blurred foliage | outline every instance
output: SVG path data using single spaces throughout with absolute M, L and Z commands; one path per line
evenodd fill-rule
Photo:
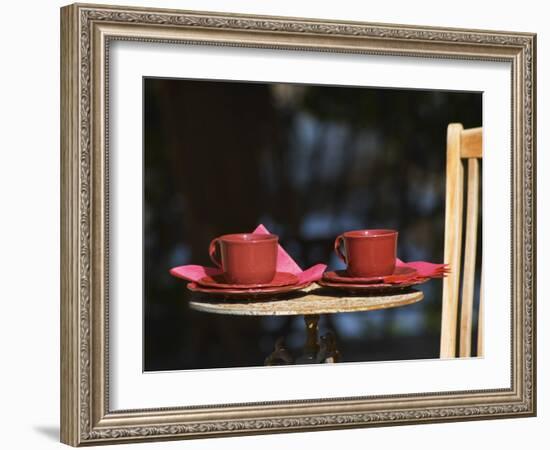
M 168 276 L 169 267 L 191 263 L 208 265 L 207 245 L 212 238 L 223 233 L 251 231 L 261 222 L 279 236 L 282 244 L 302 267 L 325 261 L 332 269 L 341 267 L 331 251 L 334 237 L 344 231 L 357 228 L 395 228 L 400 231 L 398 255 L 403 260 L 443 261 L 446 129 L 449 122 L 461 122 L 466 128 L 482 125 L 482 96 L 477 93 L 162 79 L 147 78 L 144 82 L 144 347 L 144 370 L 164 370 L 261 365 L 278 336 L 287 336 L 287 343 L 296 356 L 300 351 L 305 336 L 302 317 L 232 317 L 195 312 L 186 307 L 189 296 L 183 281 Z M 441 304 L 441 280 L 422 285 L 426 299 L 418 304 L 392 310 L 324 316 L 320 330 L 333 329 L 344 361 L 360 361 L 429 358 L 438 357 Z

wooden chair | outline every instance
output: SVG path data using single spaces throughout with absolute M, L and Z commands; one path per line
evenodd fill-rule
M 450 123 L 447 130 L 446 197 L 444 262 L 450 264 L 451 272 L 443 281 L 440 358 L 456 358 L 456 351 L 458 308 L 460 303 L 459 357 L 471 357 L 471 345 L 477 237 L 480 196 L 479 192 L 480 182 L 479 167 L 482 156 L 482 128 L 463 129 L 462 124 Z M 464 163 L 467 162 L 467 185 L 464 254 L 462 270 L 462 283 L 461 300 L 459 303 L 459 290 L 463 242 L 463 206 L 465 179 Z M 482 294 L 480 289 L 477 352 L 478 356 L 483 356 L 483 327 Z

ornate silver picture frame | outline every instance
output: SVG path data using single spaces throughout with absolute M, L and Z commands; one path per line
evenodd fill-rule
M 536 415 L 536 133 L 535 100 L 536 74 L 536 35 L 528 33 L 438 28 L 245 15 L 76 4 L 61 8 L 61 441 L 73 446 L 167 439 L 177 439 L 301 431 L 513 417 L 527 417 Z M 109 55 L 110 45 L 117 40 L 174 44 L 225 46 L 306 52 L 326 52 L 479 61 L 508 62 L 511 67 L 511 196 L 511 293 L 511 384 L 509 388 L 442 392 L 411 393 L 379 396 L 188 406 L 132 410 L 112 410 L 109 399 L 109 182 Z

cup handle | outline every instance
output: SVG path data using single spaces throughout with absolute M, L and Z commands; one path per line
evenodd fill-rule
M 217 267 L 222 268 L 222 264 L 221 263 L 216 257 L 216 245 L 220 239 L 216 238 L 210 242 L 209 247 L 209 255 L 211 260 Z
M 341 249 L 341 245 L 344 238 L 344 235 L 340 235 L 335 239 L 334 244 L 334 250 L 336 254 L 343 262 L 347 264 L 346 256 L 342 253 Z

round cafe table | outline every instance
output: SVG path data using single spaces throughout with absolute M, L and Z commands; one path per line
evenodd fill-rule
M 215 298 L 209 295 L 193 293 L 191 297 L 190 306 L 194 310 L 217 314 L 249 316 L 289 316 L 304 315 L 306 330 L 306 339 L 303 355 L 295 360 L 284 346 L 282 337 L 276 342 L 274 352 L 266 358 L 265 365 L 314 363 L 329 362 L 338 362 L 341 356 L 336 348 L 334 336 L 330 332 L 319 339 L 318 322 L 321 314 L 345 313 L 377 310 L 403 306 L 418 302 L 423 299 L 423 292 L 414 289 L 398 290 L 370 295 L 360 294 L 350 294 L 322 287 L 314 283 L 308 287 L 297 293 L 280 298 L 245 300 Z

